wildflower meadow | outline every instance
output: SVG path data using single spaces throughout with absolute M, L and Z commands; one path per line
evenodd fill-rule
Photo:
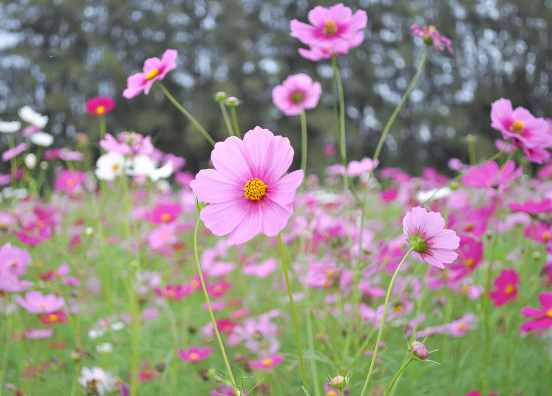
M 127 86 L 117 97 L 97 96 L 79 104 L 98 127 L 92 131 L 76 134 L 68 144 L 58 144 L 55 135 L 47 132 L 51 116 L 42 115 L 31 102 L 12 117 L 0 113 L 3 172 L 0 177 L 0 395 L 35 396 L 51 395 L 316 396 L 479 396 L 552 396 L 552 119 L 498 95 L 489 107 L 487 134 L 496 139 L 495 151 L 485 152 L 468 138 L 469 161 L 450 157 L 447 169 L 425 168 L 421 176 L 414 176 L 380 159 L 386 140 L 394 134 L 394 123 L 414 89 L 425 90 L 421 78 L 428 58 L 454 57 L 455 41 L 440 33 L 438 25 L 413 23 L 405 43 L 418 65 L 379 134 L 378 144 L 353 161 L 348 155 L 347 95 L 340 66 L 359 46 L 367 45 L 367 12 L 342 4 L 318 6 L 288 22 L 296 55 L 332 70 L 327 81 L 312 78 L 309 70 L 299 69 L 272 88 L 272 106 L 295 123 L 296 145 L 262 121 L 244 127 L 239 111 L 249 103 L 226 92 L 212 92 L 212 117 L 223 120 L 225 139 L 217 139 L 166 84 L 178 70 L 182 50 L 162 47 L 128 71 Z M 117 106 L 151 98 L 154 91 L 165 98 L 157 113 L 173 108 L 212 149 L 201 170 L 192 172 L 179 152 L 160 151 L 151 135 L 110 129 Z M 332 116 L 326 128 L 334 132 L 334 143 L 323 146 L 308 141 L 310 111 L 322 107 Z M 323 173 L 309 165 L 314 154 L 328 157 Z

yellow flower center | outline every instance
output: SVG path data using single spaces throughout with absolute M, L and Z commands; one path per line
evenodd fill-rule
M 512 284 L 508 284 L 505 288 L 505 294 L 509 295 L 513 293 L 515 289 L 515 288 Z
M 337 393 L 333 390 L 331 390 L 327 392 L 327 396 L 337 396 Z
M 96 108 L 96 114 L 101 115 L 103 115 L 104 114 L 106 110 L 105 106 L 101 105 Z
M 196 353 L 191 353 L 189 356 L 191 360 L 197 360 L 199 359 L 199 355 Z
M 463 323 L 461 325 L 460 323 L 459 329 L 463 331 L 467 329 L 468 325 L 467 327 L 467 324 Z
M 395 306 L 394 311 L 395 313 L 399 313 L 403 311 L 403 307 L 400 303 L 399 305 Z
M 475 262 L 474 258 L 470 258 L 466 260 L 466 263 L 467 267 L 471 269 L 474 266 Z
M 515 133 L 519 133 L 520 134 L 524 132 L 524 124 L 522 121 L 516 120 L 515 120 L 512 125 L 511 127 L 511 131 Z
M 337 31 L 337 26 L 335 22 L 331 20 L 327 20 L 324 25 L 323 32 L 325 35 L 332 35 L 336 33 Z
M 467 223 L 465 227 L 465 231 L 470 232 L 474 230 L 474 225 L 471 223 Z
M 42 302 L 38 303 L 38 305 L 43 309 L 47 308 L 46 307 L 46 305 Z
M 171 298 L 175 297 L 175 292 L 173 290 L 169 290 L 168 292 L 167 290 L 167 295 L 170 299 Z
M 58 316 L 55 314 L 52 314 L 48 315 L 48 320 L 51 322 L 57 322 L 58 320 Z
M 17 262 L 15 261 L 13 262 L 12 262 L 11 266 L 12 268 L 16 268 L 17 266 Z
M 222 286 L 218 285 L 217 285 L 213 288 L 216 293 L 220 293 L 224 291 L 223 290 Z
M 112 166 L 112 170 L 115 171 L 117 171 L 120 167 L 120 165 L 118 164 L 113 164 Z
M 75 183 L 74 179 L 68 179 L 66 184 L 67 184 L 68 187 L 72 187 L 76 184 Z
M 547 311 L 547 316 L 552 318 L 552 308 Z
M 550 232 L 549 231 L 545 231 L 542 236 L 545 241 L 549 241 L 550 240 L 552 236 Z
M 161 220 L 164 222 L 168 222 L 170 219 L 170 215 L 166 213 L 165 213 L 161 215 Z
M 200 286 L 198 281 L 197 280 L 193 280 L 191 283 L 192 288 L 196 289 L 197 288 Z
M 462 288 L 462 292 L 464 295 L 468 295 L 467 294 L 469 290 L 469 286 L 465 285 Z
M 156 68 L 154 68 L 147 73 L 145 77 L 148 81 L 154 78 L 158 75 L 159 75 L 159 70 Z
M 264 182 L 257 178 L 254 178 L 249 180 L 246 184 L 244 188 L 244 196 L 248 199 L 254 201 L 258 201 L 264 198 L 267 192 L 267 186 Z
M 262 360 L 262 365 L 266 367 L 268 367 L 268 366 L 272 365 L 273 361 L 273 360 L 269 358 Z

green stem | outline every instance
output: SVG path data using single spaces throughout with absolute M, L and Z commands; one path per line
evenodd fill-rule
M 11 179 L 10 177 L 12 192 L 15 188 L 16 174 L 16 158 L 12 157 L 10 160 Z M 11 150 L 15 148 L 14 138 L 12 133 L 8 134 L 8 141 L 9 149 Z
M 229 136 L 234 136 L 234 132 L 233 132 L 229 117 L 225 106 L 223 102 L 221 102 L 223 101 L 219 102 L 220 107 L 224 120 Z
M 344 97 L 342 81 L 340 75 L 339 70 L 337 65 L 336 56 L 332 56 L 332 61 L 333 73 L 337 87 L 339 104 L 339 120 L 340 152 L 343 168 L 344 166 L 344 193 L 348 189 L 349 183 L 347 169 L 346 139 L 345 132 L 345 112 Z
M 307 176 L 307 124 L 305 112 L 303 109 L 300 114 L 301 128 L 301 140 L 302 144 L 301 149 L 302 149 L 301 156 L 301 168 L 304 174 L 304 183 Z
M 8 307 L 10 302 L 9 293 L 4 300 L 5 313 L 6 321 L 6 327 L 4 335 L 4 342 L 2 364 L 0 370 L 0 396 L 1 396 L 4 388 L 8 359 L 9 349 L 10 345 L 11 329 L 11 320 L 12 314 L 8 313 Z
M 360 396 L 364 396 L 368 387 L 369 382 L 375 363 L 384 326 L 390 297 L 394 282 L 402 266 L 410 254 L 414 250 L 411 247 L 402 259 L 394 273 L 390 282 L 387 292 L 384 304 L 384 309 L 379 330 L 378 333 L 370 365 L 368 373 L 362 390 Z
M 100 141 L 105 140 L 106 128 L 106 121 L 105 116 L 101 116 L 99 117 L 100 121 Z M 101 152 L 102 155 L 104 153 L 104 149 L 100 146 Z
M 402 365 L 393 378 L 386 391 L 383 396 L 387 396 L 402 373 L 410 363 L 411 362 L 415 359 L 411 357 L 410 359 L 409 359 Z
M 206 131 L 196 119 L 183 107 L 180 104 L 168 90 L 161 82 L 157 81 L 157 83 L 161 88 L 165 95 L 173 104 L 176 108 L 186 116 L 189 120 L 199 131 L 211 145 L 215 146 L 215 141 Z
M 378 143 L 373 159 L 375 162 L 379 157 L 383 144 L 388 133 L 395 119 L 398 115 L 404 104 L 409 96 L 415 85 L 422 71 L 426 61 L 428 53 L 428 48 L 426 45 L 422 59 L 414 76 L 400 102 L 398 106 L 397 106 L 386 124 Z
M 298 324 L 297 315 L 292 293 L 289 278 L 283 243 L 280 232 L 278 236 L 280 250 L 287 289 L 294 322 L 298 353 L 300 362 L 303 385 L 304 388 L 307 389 L 307 383 L 301 344 L 299 328 Z
M 237 137 L 241 138 L 241 134 L 238 122 L 236 108 L 235 110 L 235 106 L 232 106 L 231 109 L 231 113 L 235 131 L 235 133 Z
M 468 147 L 469 155 L 470 165 L 475 165 L 476 163 L 476 162 L 475 143 L 473 139 L 473 138 L 468 140 Z
M 198 231 L 200 223 L 200 218 L 198 218 L 195 228 L 194 233 L 194 253 L 197 269 L 198 274 L 200 278 L 202 288 L 204 296 L 208 309 L 211 321 L 220 350 L 223 357 L 224 361 L 229 377 L 232 382 L 232 386 L 236 387 L 237 385 L 232 372 L 228 358 L 226 354 L 224 345 L 221 338 L 214 316 L 206 286 L 202 272 L 199 259 L 199 255 L 197 245 Z M 241 390 L 237 389 L 238 395 L 236 396 L 241 396 Z

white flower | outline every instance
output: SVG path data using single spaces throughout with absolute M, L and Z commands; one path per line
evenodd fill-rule
M 102 336 L 105 334 L 105 330 L 103 329 L 98 329 L 90 328 L 88 332 L 88 337 L 92 339 L 94 339 Z
M 421 191 L 416 194 L 416 199 L 420 202 L 424 203 L 429 200 L 433 201 L 433 200 L 445 198 L 451 196 L 452 190 L 448 187 L 442 187 L 440 188 L 434 189 L 426 191 Z
M 117 176 L 122 175 L 124 170 L 125 164 L 125 158 L 122 154 L 114 152 L 108 152 L 98 158 L 96 165 L 97 167 L 95 172 L 98 179 L 105 180 L 114 180 Z
M 25 121 L 32 125 L 34 125 L 41 129 L 45 127 L 48 121 L 48 116 L 42 115 L 36 112 L 29 106 L 25 106 L 18 110 L 19 117 Z
M 30 134 L 29 140 L 36 145 L 43 147 L 48 147 L 52 144 L 54 140 L 53 136 L 45 132 L 37 132 L 31 135 Z
M 154 182 L 169 177 L 173 172 L 173 168 L 171 163 L 166 164 L 160 168 L 157 168 L 157 163 L 145 155 L 136 155 L 132 160 L 132 165 L 127 173 L 132 176 L 145 176 L 149 178 Z
M 24 161 L 28 169 L 34 169 L 36 165 L 37 159 L 36 155 L 34 153 L 30 153 L 25 156 Z
M 108 353 L 112 352 L 113 348 L 112 344 L 110 343 L 102 343 L 97 346 L 96 349 L 98 353 Z
M 14 121 L 8 122 L 4 121 L 0 121 L 0 133 L 13 133 L 17 131 L 21 128 L 21 123 L 18 121 Z
M 115 390 L 116 382 L 116 378 L 110 373 L 98 367 L 89 368 L 84 366 L 81 370 L 81 374 L 78 381 L 88 394 L 98 395 L 102 395 L 106 393 L 111 393 Z
M 111 330 L 116 331 L 118 331 L 123 329 L 125 325 L 123 322 L 119 321 L 120 322 L 116 322 L 111 325 Z

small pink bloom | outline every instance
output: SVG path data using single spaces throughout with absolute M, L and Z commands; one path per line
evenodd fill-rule
M 12 149 L 7 150 L 2 153 L 2 160 L 5 162 L 11 160 L 11 159 L 16 157 L 27 150 L 27 143 L 22 142 L 17 146 Z
M 200 201 L 210 203 L 203 208 L 200 215 L 207 228 L 216 235 L 220 236 L 229 234 L 228 244 L 232 245 L 245 243 L 261 232 L 268 236 L 276 236 L 285 226 L 292 213 L 292 206 L 296 191 L 303 179 L 303 170 L 298 170 L 284 176 L 291 164 L 294 152 L 288 139 L 281 136 L 276 136 L 268 130 L 258 127 L 245 133 L 243 141 L 236 137 L 230 137 L 216 144 L 211 156 L 215 169 L 203 169 L 189 185 Z
M 529 200 L 522 203 L 518 202 L 511 202 L 509 205 L 510 210 L 514 212 L 521 212 L 536 216 L 537 215 L 543 213 L 547 213 L 552 212 L 552 199 L 545 199 L 541 201 L 537 201 Z
M 529 239 L 533 239 L 535 241 L 543 244 L 547 244 L 552 241 L 552 227 L 547 224 L 546 222 L 537 221 L 525 228 L 525 237 Z
M 276 270 L 277 266 L 277 260 L 273 258 L 270 258 L 258 264 L 254 263 L 248 264 L 242 267 L 242 271 L 244 274 L 261 278 L 265 278 L 269 276 Z
M 505 165 L 501 171 L 498 165 L 494 160 L 479 167 L 475 166 L 462 177 L 462 181 L 467 187 L 478 188 L 485 188 L 503 186 L 508 184 L 520 175 L 523 169 L 522 166 L 515 169 L 515 161 L 510 161 Z
M 7 243 L 0 248 L 0 276 L 2 276 L 5 272 L 9 272 L 17 276 L 21 276 L 25 274 L 27 269 L 27 266 L 31 258 L 31 257 L 27 250 L 11 245 L 11 243 Z
M 473 272 L 478 267 L 482 260 L 483 256 L 483 245 L 482 241 L 476 239 L 465 235 L 460 238 L 459 258 L 458 262 L 450 266 L 450 269 L 455 272 L 454 279 L 456 280 L 466 276 Z
M 327 155 L 331 155 L 335 154 L 336 150 L 335 146 L 332 144 L 325 144 L 323 147 L 323 153 Z
M 163 288 L 155 288 L 154 291 L 158 296 L 171 300 L 181 300 L 190 294 L 191 290 L 188 286 L 180 284 L 178 285 L 167 285 Z
M 542 292 L 538 297 L 542 307 L 542 309 L 535 308 L 529 307 L 524 307 L 521 312 L 521 315 L 528 317 L 532 317 L 536 319 L 523 323 L 521 327 L 522 331 L 527 332 L 539 329 L 544 330 L 552 327 L 552 292 Z
M 518 292 L 519 278 L 515 270 L 513 269 L 504 269 L 494 281 L 495 290 L 490 291 L 489 295 L 493 302 L 495 306 L 502 306 L 507 302 L 511 300 L 515 300 Z
M 67 314 L 61 311 L 58 311 L 49 313 L 43 315 L 39 318 L 42 323 L 49 325 L 62 324 L 66 322 L 67 320 Z
M 76 170 L 70 170 L 66 169 L 59 173 L 56 179 L 55 186 L 55 191 L 63 191 L 69 194 L 76 190 L 79 190 L 85 179 L 85 175 L 83 172 Z
M 110 112 L 115 106 L 115 102 L 112 98 L 104 96 L 96 96 L 86 101 L 86 110 L 88 114 L 93 115 L 100 116 L 104 116 Z
M 224 296 L 227 290 L 231 289 L 233 286 L 233 284 L 223 279 L 211 283 L 207 288 L 210 295 L 216 298 L 220 298 Z
M 446 332 L 453 337 L 463 337 L 468 330 L 472 330 L 477 328 L 478 320 L 474 313 L 467 313 L 461 318 L 446 325 L 445 326 Z
M 131 75 L 127 80 L 127 88 L 123 91 L 123 96 L 128 99 L 132 98 L 138 95 L 142 92 L 147 95 L 155 81 L 164 79 L 165 75 L 170 71 L 176 68 L 177 51 L 173 49 L 167 49 L 161 59 L 155 57 L 147 59 L 144 63 L 143 72 Z
M 411 30 L 414 35 L 423 39 L 426 45 L 433 45 L 437 51 L 442 51 L 444 47 L 441 47 L 441 43 L 452 55 L 453 51 L 451 45 L 451 41 L 446 36 L 439 34 L 438 30 L 433 25 L 425 26 L 421 29 L 418 24 L 411 25 Z
M 276 354 L 269 357 L 259 360 L 255 361 L 251 361 L 249 362 L 249 366 L 253 369 L 270 370 L 278 365 L 284 360 L 284 356 L 279 354 Z
M 32 285 L 31 281 L 21 280 L 14 274 L 5 270 L 0 276 L 0 291 L 11 293 L 25 291 L 28 287 Z
M 170 246 L 178 242 L 178 239 L 175 233 L 176 229 L 174 224 L 161 224 L 160 226 L 152 231 L 149 236 L 149 247 L 153 250 L 158 250 L 164 247 Z
M 164 203 L 159 203 L 153 208 L 151 212 L 146 215 L 146 219 L 152 223 L 155 224 L 171 223 L 177 218 L 182 211 L 181 205 L 177 203 L 176 204 Z
M 185 351 L 181 349 L 178 350 L 178 356 L 182 359 L 188 362 L 195 363 L 203 360 L 210 356 L 211 352 L 210 348 L 191 347 Z
M 312 80 L 307 74 L 302 73 L 289 76 L 282 84 L 275 87 L 272 91 L 272 97 L 274 105 L 280 109 L 285 115 L 290 116 L 299 115 L 302 111 L 315 108 L 317 106 L 322 90 L 321 84 Z
M 428 212 L 423 208 L 419 206 L 407 212 L 403 220 L 403 234 L 406 242 L 415 250 L 411 254 L 420 260 L 440 269 L 445 269 L 444 264 L 454 262 L 458 255 L 455 251 L 459 246 L 460 239 L 453 230 L 445 229 L 445 222 L 440 213 L 434 212 Z
M 25 298 L 18 296 L 17 303 L 26 310 L 30 313 L 35 314 L 43 314 L 52 312 L 60 310 L 65 306 L 65 301 L 63 297 L 58 297 L 53 294 L 50 294 L 45 296 L 41 293 L 37 291 L 30 291 L 26 293 Z
M 26 331 L 25 333 L 25 337 L 29 339 L 43 339 L 51 337 L 53 334 L 53 329 L 49 328 L 50 329 L 31 329 Z

